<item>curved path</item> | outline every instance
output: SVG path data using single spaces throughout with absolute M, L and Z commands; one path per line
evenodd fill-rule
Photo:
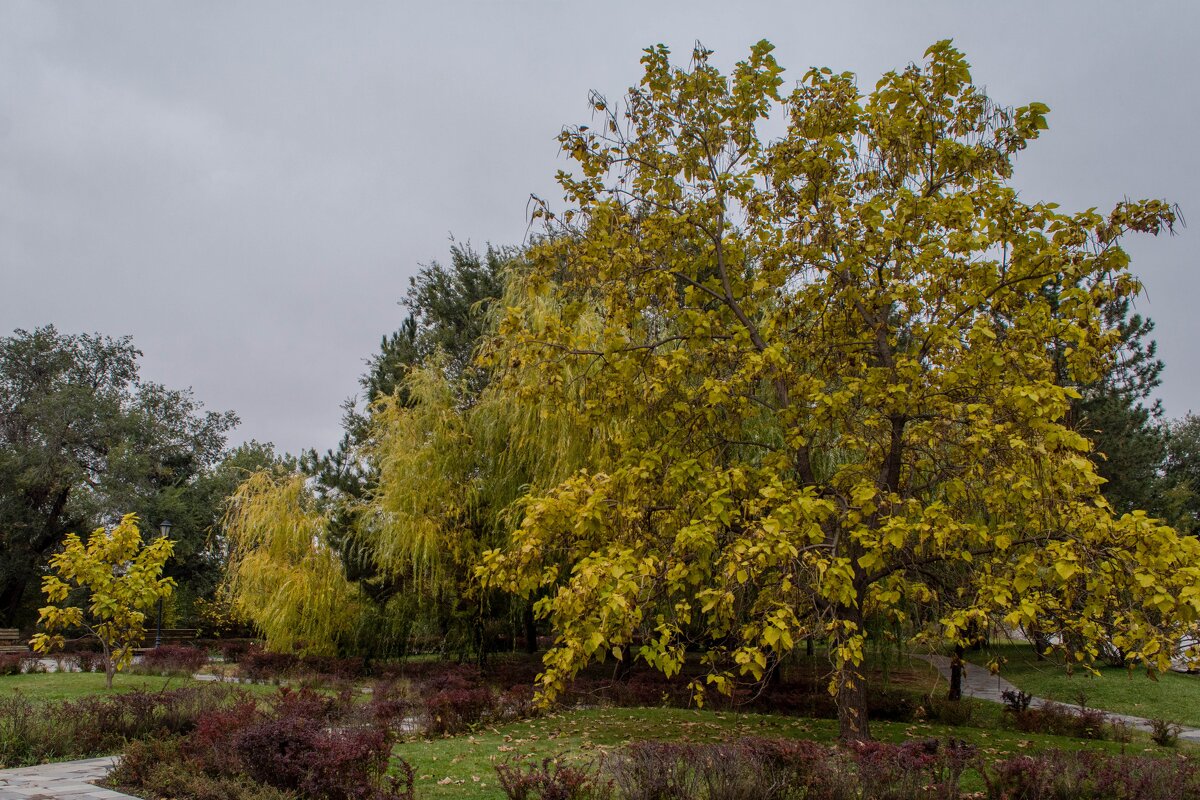
M 1003 702 L 1002 694 L 1006 691 L 1019 691 L 1018 687 L 998 675 L 992 674 L 988 669 L 969 662 L 963 662 L 963 696 L 999 703 Z M 949 682 L 951 671 L 951 659 L 947 656 L 913 654 L 913 657 L 926 661 L 936 667 L 945 679 Z M 1151 727 L 1150 721 L 1146 718 L 1104 711 L 1109 718 L 1125 722 L 1139 729 L 1149 731 Z M 1184 740 L 1200 742 L 1200 729 L 1190 728 L 1182 728 L 1179 738 Z M 1040 707 L 1046 704 L 1047 700 L 1035 697 L 1031 702 L 1031 706 Z M 1078 706 L 1062 703 L 1066 708 L 1079 710 Z
M 122 800 L 138 800 L 132 796 L 94 785 L 95 781 L 103 780 L 116 761 L 114 756 L 77 761 L 63 762 L 0 771 L 0 800 Z

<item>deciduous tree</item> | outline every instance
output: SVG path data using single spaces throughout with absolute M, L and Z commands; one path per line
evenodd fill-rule
M 42 587 L 50 604 L 40 609 L 39 623 L 45 630 L 34 635 L 31 642 L 35 651 L 45 653 L 64 645 L 64 630 L 81 629 L 98 640 L 102 648 L 106 674 L 106 688 L 111 689 L 114 675 L 132 661 L 135 647 L 145 638 L 145 612 L 161 598 L 169 597 L 175 585 L 174 579 L 161 577 L 163 568 L 173 549 L 174 542 L 161 536 L 143 546 L 136 515 L 126 515 L 112 531 L 101 527 L 93 531 L 85 545 L 75 533 L 67 534 L 62 550 L 49 560 L 53 573 L 43 579 Z
M 35 586 L 48 557 L 69 530 L 89 529 L 119 519 L 122 513 L 134 509 L 147 518 L 189 492 L 194 481 L 222 457 L 226 434 L 238 421 L 233 413 L 205 412 L 188 391 L 175 391 L 139 378 L 137 361 L 140 354 L 128 337 L 60 334 L 52 325 L 30 331 L 19 330 L 0 340 L 0 624 L 17 625 L 28 586 Z M 192 524 L 191 517 L 181 517 L 176 532 L 184 543 L 180 577 L 190 577 L 191 555 L 199 551 L 208 530 Z
M 484 582 L 519 593 L 546 592 L 540 607 L 558 634 L 541 682 L 550 695 L 590 659 L 638 657 L 668 674 L 679 673 L 689 649 L 699 649 L 710 669 L 696 690 L 760 679 L 808 635 L 829 637 L 842 736 L 869 737 L 863 664 L 872 619 L 905 618 L 913 604 L 942 608 L 937 635 L 949 644 L 966 644 L 973 626 L 996 619 L 1060 634 L 1071 659 L 1086 664 L 1111 640 L 1133 661 L 1166 670 L 1176 638 L 1200 613 L 1200 548 L 1139 512 L 1117 516 L 1101 494 L 1088 440 L 1066 424 L 1077 390 L 1111 371 L 1120 336 L 1102 310 L 1139 290 L 1119 242 L 1128 233 L 1170 230 L 1175 211 L 1162 200 L 1123 202 L 1109 213 L 1067 213 L 1051 202 L 1026 203 L 1009 183 L 1016 155 L 1046 127 L 1046 106 L 1000 107 L 974 85 L 965 57 L 946 41 L 930 47 L 923 63 L 886 74 L 866 92 L 852 74 L 814 68 L 784 97 L 781 71 L 764 41 L 726 78 L 698 47 L 688 68 L 672 67 L 665 46 L 646 50 L 644 78 L 620 106 L 593 95 L 594 122 L 563 131 L 560 142 L 579 172 L 559 175 L 569 207 L 536 209 L 551 227 L 511 299 L 495 353 L 511 403 L 587 417 L 597 440 L 586 467 L 559 481 L 531 482 L 509 544 L 484 554 Z M 785 124 L 778 139 L 760 137 L 772 118 Z M 967 576 L 948 585 L 929 579 L 932 571 Z

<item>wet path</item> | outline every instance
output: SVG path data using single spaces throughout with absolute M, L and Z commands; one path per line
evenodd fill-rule
M 1017 687 L 998 675 L 993 675 L 988 669 L 968 662 L 963 663 L 963 696 L 999 703 L 1003 702 L 1002 694 L 1006 691 L 1019 691 Z M 924 660 L 936 667 L 945 679 L 949 682 L 951 670 L 951 659 L 946 656 L 913 654 L 913 657 Z M 1105 711 L 1106 715 L 1112 719 L 1123 721 L 1139 729 L 1147 731 L 1151 730 L 1150 721 L 1145 718 Z M 1200 742 L 1200 729 L 1190 728 L 1183 728 L 1179 736 L 1180 739 Z M 1034 697 L 1030 706 L 1040 707 L 1046 704 L 1046 699 Z M 1076 705 L 1060 704 L 1069 709 L 1079 710 Z
M 97 781 L 103 780 L 115 763 L 114 756 L 76 761 L 62 762 L 0 771 L 0 800 L 137 800 L 131 796 L 95 785 Z

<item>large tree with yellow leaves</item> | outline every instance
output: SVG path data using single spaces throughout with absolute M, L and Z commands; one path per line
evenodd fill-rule
M 493 357 L 514 408 L 537 408 L 546 423 L 567 414 L 593 425 L 586 468 L 561 479 L 531 483 L 509 544 L 485 554 L 480 573 L 486 584 L 545 596 L 539 605 L 558 633 L 541 680 L 550 695 L 593 658 L 641 659 L 671 675 L 681 670 L 687 649 L 700 649 L 709 668 L 697 690 L 759 679 L 807 636 L 829 638 L 841 732 L 848 739 L 869 737 L 863 664 L 870 620 L 905 615 L 916 604 L 939 611 L 932 633 L 949 644 L 963 643 L 973 625 L 998 619 L 1055 637 L 1085 665 L 1110 643 L 1134 662 L 1165 670 L 1179 633 L 1200 614 L 1200 546 L 1140 513 L 1116 517 L 1100 494 L 1087 440 L 1064 422 L 1074 390 L 1111 370 L 1119 333 L 1106 326 L 1101 309 L 1140 290 L 1119 242 L 1128 232 L 1162 233 L 1176 221 L 1172 206 L 1157 200 L 1121 203 L 1109 213 L 1066 213 L 1050 202 L 1025 203 L 1009 183 L 1015 157 L 1045 126 L 1046 106 L 1000 107 L 973 84 L 966 59 L 947 41 L 931 46 L 922 63 L 887 74 L 867 93 L 850 74 L 813 69 L 787 95 L 769 44 L 762 42 L 726 77 L 699 47 L 686 69 L 672 65 L 664 46 L 645 51 L 645 76 L 619 106 L 593 95 L 594 125 L 566 129 L 560 141 L 579 171 L 559 174 L 569 208 L 538 207 L 551 235 L 530 253 L 531 268 L 512 284 Z

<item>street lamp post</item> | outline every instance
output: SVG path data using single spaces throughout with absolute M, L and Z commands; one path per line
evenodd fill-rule
M 160 595 L 158 602 L 157 622 L 155 644 L 156 650 L 161 644 L 163 609 L 163 597 Z M 160 538 L 164 539 L 168 537 L 172 524 L 169 520 L 165 519 L 160 522 Z

